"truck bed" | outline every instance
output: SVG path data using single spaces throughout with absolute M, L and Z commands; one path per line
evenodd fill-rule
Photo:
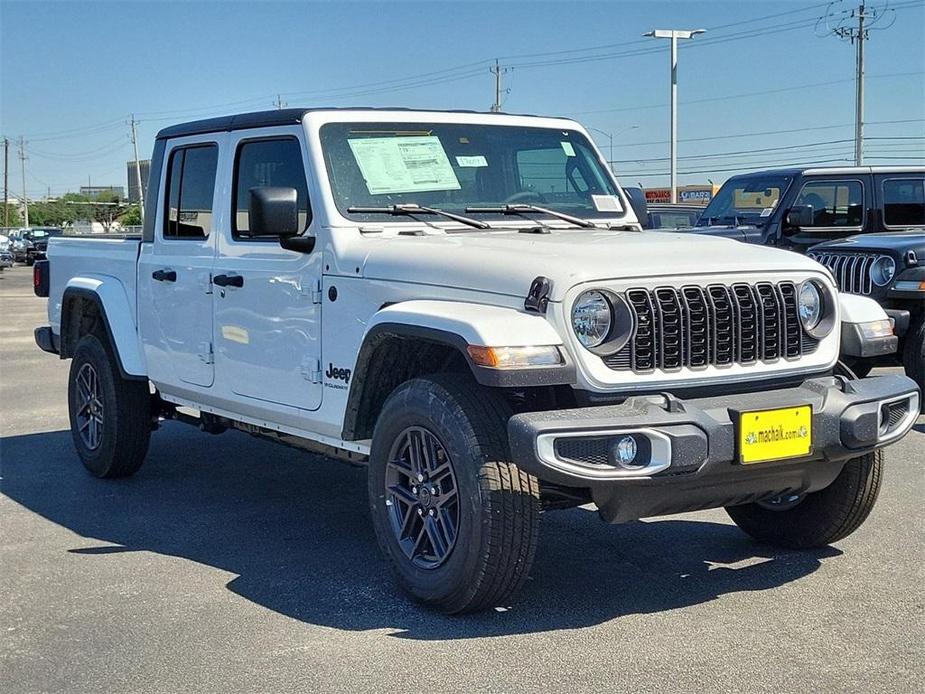
M 60 332 L 61 303 L 65 288 L 76 278 L 85 278 L 88 282 L 104 278 L 117 278 L 125 293 L 137 326 L 136 303 L 136 266 L 142 238 L 137 235 L 89 235 L 84 236 L 61 236 L 50 239 L 47 255 L 49 261 L 50 277 L 48 312 L 50 324 L 54 332 Z

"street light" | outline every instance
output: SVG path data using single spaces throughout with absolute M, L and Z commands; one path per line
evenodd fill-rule
M 614 168 L 614 138 L 630 130 L 637 129 L 639 125 L 631 125 L 620 130 L 613 134 L 594 127 L 585 126 L 587 130 L 594 131 L 607 137 L 609 141 L 609 167 L 612 173 L 615 173 Z
M 696 29 L 694 30 L 653 30 L 642 35 L 659 39 L 666 38 L 671 39 L 670 64 L 671 83 L 670 116 L 670 175 L 671 203 L 677 203 L 677 39 L 691 39 L 696 35 L 704 33 L 705 29 Z

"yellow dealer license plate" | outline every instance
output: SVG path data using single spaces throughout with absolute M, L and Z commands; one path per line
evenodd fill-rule
M 812 407 L 807 405 L 781 409 L 745 412 L 740 413 L 739 440 L 740 461 L 744 464 L 757 463 L 785 459 L 805 457 L 812 452 Z

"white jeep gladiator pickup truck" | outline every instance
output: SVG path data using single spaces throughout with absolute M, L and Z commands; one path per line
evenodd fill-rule
M 166 128 L 156 137 L 142 238 L 54 238 L 35 272 L 36 293 L 48 296 L 49 325 L 35 330 L 39 347 L 71 360 L 68 400 L 74 445 L 87 470 L 100 477 L 125 476 L 139 470 L 159 420 L 178 419 L 213 433 L 236 429 L 368 466 L 369 508 L 379 543 L 400 584 L 416 599 L 453 614 L 505 604 L 531 571 L 542 510 L 594 503 L 609 522 L 723 506 L 738 526 L 757 539 L 790 547 L 816 547 L 854 532 L 874 506 L 881 478 L 881 448 L 907 434 L 920 409 L 917 385 L 901 374 L 854 380 L 838 363 L 840 347 L 896 348 L 883 311 L 867 297 L 840 296 L 827 269 L 799 254 L 722 239 L 641 231 L 627 199 L 583 128 L 572 120 L 487 113 L 357 109 L 289 109 L 212 119 Z

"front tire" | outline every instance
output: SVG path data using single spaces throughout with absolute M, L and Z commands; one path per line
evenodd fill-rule
M 114 356 L 97 335 L 89 334 L 80 339 L 75 350 L 70 369 L 68 394 L 70 423 L 73 442 L 81 461 L 88 471 L 96 477 L 109 478 L 129 476 L 138 470 L 143 462 L 148 448 L 151 429 L 151 407 L 147 381 L 123 379 Z
M 447 613 L 472 612 L 506 604 L 527 578 L 536 550 L 540 512 L 538 480 L 510 463 L 505 424 L 511 412 L 502 398 L 474 384 L 468 375 L 442 374 L 411 380 L 398 387 L 387 399 L 374 430 L 368 475 L 370 509 L 378 543 L 402 588 L 417 600 Z
M 757 540 L 792 549 L 803 549 L 823 547 L 850 535 L 865 521 L 876 503 L 882 481 L 882 450 L 877 450 L 847 462 L 832 484 L 821 490 L 811 493 L 796 501 L 782 500 L 778 503 L 755 503 L 725 508 L 738 527 Z
M 922 394 L 920 398 L 920 411 L 925 414 L 925 319 L 912 326 L 905 338 L 903 352 L 903 365 L 905 373 L 916 382 Z

